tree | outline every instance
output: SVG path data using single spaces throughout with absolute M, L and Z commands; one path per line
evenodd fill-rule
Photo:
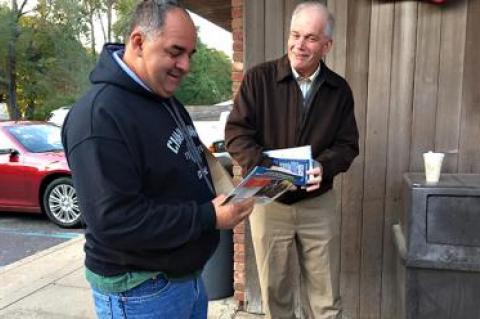
M 91 47 L 92 57 L 95 62 L 96 59 L 96 38 L 94 29 L 95 16 L 100 15 L 101 7 L 102 9 L 102 4 L 100 0 L 81 0 L 81 7 L 82 13 L 88 23 L 89 29 L 90 43 Z
M 197 50 L 191 62 L 191 66 L 190 73 L 184 78 L 180 87 L 175 94 L 183 104 L 190 105 L 211 105 L 231 98 L 231 62 L 228 57 L 224 53 L 214 49 L 209 48 L 200 41 L 198 41 Z
M 9 30 L 9 36 L 6 43 L 8 48 L 6 67 L 7 94 L 8 98 L 7 108 L 11 118 L 15 120 L 20 119 L 20 112 L 18 108 L 16 92 L 17 87 L 16 68 L 16 47 L 18 39 L 21 33 L 19 23 L 21 17 L 25 14 L 24 10 L 25 6 L 28 2 L 28 0 L 23 0 L 19 8 L 16 0 L 11 0 L 11 8 L 9 13 L 8 10 L 6 16 L 7 26 L 7 30 Z
M 28 17 L 23 20 L 24 32 L 18 44 L 18 73 L 19 85 L 17 93 L 21 109 L 27 118 L 43 119 L 48 112 L 53 108 L 72 103 L 88 86 L 88 74 L 93 65 L 93 61 L 87 51 L 75 37 L 75 32 L 64 25 L 45 21 L 38 17 Z
M 0 95 L 5 96 L 7 92 L 8 87 L 7 70 L 7 61 L 6 57 L 7 57 L 8 45 L 0 45 Z M 9 43 L 10 35 L 10 11 L 7 7 L 0 5 L 0 43 L 5 44 Z
M 107 17 L 107 29 L 105 42 L 111 42 L 112 40 L 112 36 L 113 18 L 113 14 L 114 8 L 118 1 L 116 0 L 102 0 L 104 5 Z
M 191 64 L 190 73 L 184 78 L 180 87 L 175 94 L 184 104 L 191 105 L 205 105 L 214 104 L 231 98 L 231 61 L 224 53 L 207 47 L 199 40 L 197 46 L 197 51 L 193 57 Z M 135 0 L 118 0 L 116 8 L 117 10 L 117 20 L 114 26 L 114 31 L 117 39 L 124 40 L 125 36 L 128 31 L 130 19 L 133 13 L 136 2 Z
M 23 9 L 28 1 L 24 0 L 19 8 L 13 0 L 12 9 L 5 6 L 0 5 L 0 41 L 9 45 L 0 47 L 0 95 L 7 96 L 8 107 L 11 119 L 19 119 L 22 115 L 28 118 L 43 118 L 49 109 L 69 103 L 77 97 L 87 86 L 88 73 L 92 66 L 92 61 L 88 53 L 81 44 L 80 39 L 86 30 L 85 18 L 81 14 L 77 0 L 39 0 L 36 7 L 28 13 Z
M 127 33 L 130 26 L 130 21 L 132 16 L 134 12 L 135 6 L 137 2 L 136 0 L 117 0 L 116 7 L 117 19 L 113 26 L 113 31 L 116 42 L 125 42 L 125 38 Z

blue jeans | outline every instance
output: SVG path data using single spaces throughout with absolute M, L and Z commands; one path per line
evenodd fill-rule
M 207 319 L 208 299 L 201 276 L 182 282 L 171 281 L 160 274 L 158 277 L 149 280 L 134 288 L 125 292 L 106 294 L 93 289 L 93 294 L 97 316 L 101 319 L 115 319 L 119 318 L 138 319 L 160 319 L 164 318 L 181 319 Z

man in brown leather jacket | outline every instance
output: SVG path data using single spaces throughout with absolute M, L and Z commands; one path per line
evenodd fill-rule
M 294 303 L 293 290 L 288 286 L 291 279 L 290 258 L 297 258 L 300 265 L 302 284 L 307 290 L 309 311 L 314 318 L 339 318 L 341 310 L 339 290 L 340 217 L 336 209 L 336 196 L 332 189 L 333 179 L 338 173 L 346 171 L 358 153 L 358 132 L 354 114 L 354 103 L 351 90 L 346 81 L 327 67 L 322 60 L 332 48 L 333 18 L 324 5 L 316 1 L 308 1 L 298 5 L 293 13 L 288 44 L 288 54 L 280 59 L 264 63 L 254 67 L 246 73 L 227 123 L 225 132 L 227 149 L 242 168 L 244 174 L 256 165 L 271 166 L 271 160 L 262 153 L 267 150 L 311 145 L 313 158 L 322 165 L 309 171 L 311 177 L 306 188 L 286 193 L 277 201 L 263 206 L 257 205 L 250 217 L 252 235 L 266 318 L 294 318 Z M 297 250 L 297 255 L 293 255 L 293 245 Z

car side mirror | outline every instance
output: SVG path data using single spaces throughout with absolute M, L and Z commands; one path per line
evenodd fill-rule
M 18 150 L 11 148 L 8 148 L 4 149 L 0 149 L 0 155 L 10 155 L 10 161 L 16 161 L 17 158 L 20 154 Z
M 21 154 L 20 153 L 19 151 L 15 149 L 11 149 L 10 155 L 11 159 L 13 157 L 17 157 Z

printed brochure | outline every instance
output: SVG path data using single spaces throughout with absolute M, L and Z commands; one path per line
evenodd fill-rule
M 251 197 L 254 197 L 257 204 L 265 204 L 269 203 L 290 189 L 301 176 L 297 175 L 278 169 L 256 166 L 251 171 L 242 181 L 227 197 L 223 204 L 230 203 L 235 203 Z
M 302 177 L 295 181 L 295 185 L 300 186 L 306 186 L 309 177 L 306 172 L 320 163 L 312 159 L 311 145 L 298 147 L 272 150 L 263 153 L 272 159 L 274 165 L 285 169 L 297 175 L 299 175 Z

